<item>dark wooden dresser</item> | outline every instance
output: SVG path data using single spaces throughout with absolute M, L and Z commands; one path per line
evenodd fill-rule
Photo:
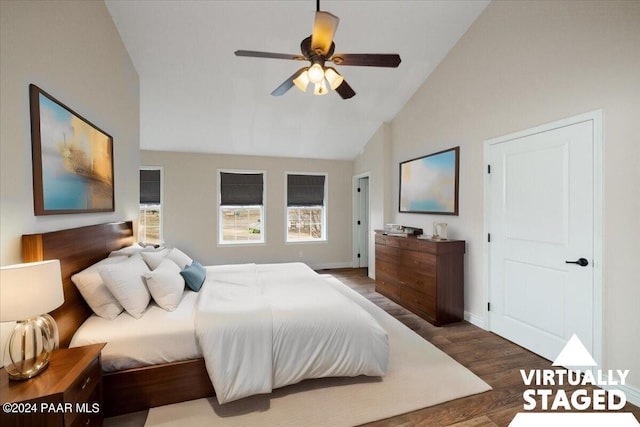
M 392 236 L 376 230 L 375 246 L 376 274 L 376 291 L 382 294 L 421 317 L 437 326 L 462 321 L 464 306 L 464 264 L 465 240 L 451 240 L 439 241 L 419 239 L 412 235 L 405 237 Z

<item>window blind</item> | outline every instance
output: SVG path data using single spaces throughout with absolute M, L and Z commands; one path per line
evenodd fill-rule
M 159 168 L 154 170 L 140 170 L 140 204 L 157 204 L 161 203 L 160 196 L 160 172 Z
M 325 175 L 301 175 L 289 174 L 287 177 L 287 206 L 291 207 L 298 206 L 324 206 L 324 191 Z
M 234 173 L 220 172 L 220 193 L 222 206 L 230 206 L 263 205 L 263 173 L 254 174 Z

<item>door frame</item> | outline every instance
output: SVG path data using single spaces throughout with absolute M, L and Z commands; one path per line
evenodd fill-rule
M 365 172 L 353 176 L 352 179 L 352 265 L 354 268 L 359 267 L 359 263 L 357 255 L 358 237 L 357 228 L 355 224 L 358 219 L 357 217 L 358 211 L 358 197 L 357 192 L 359 179 L 368 177 L 370 185 L 370 172 Z M 368 254 L 368 259 L 367 266 L 370 273 L 371 271 L 371 251 L 369 250 L 371 245 L 371 235 L 370 230 L 367 230 Z M 370 186 L 369 184 L 367 197 L 368 203 L 368 208 L 366 214 L 368 219 L 367 224 L 370 224 L 371 215 L 370 202 Z
M 490 139 L 484 141 L 484 231 L 483 238 L 484 242 L 483 255 L 484 263 L 483 270 L 484 294 L 483 301 L 485 325 L 485 329 L 491 331 L 490 319 L 488 306 L 490 293 L 489 268 L 490 264 L 489 219 L 491 210 L 489 192 L 489 175 L 488 170 L 490 149 L 494 145 L 539 133 L 588 121 L 593 121 L 593 216 L 594 220 L 593 233 L 594 237 L 593 258 L 593 276 L 594 280 L 592 317 L 593 321 L 593 345 L 592 356 L 598 365 L 602 367 L 603 301 L 603 195 L 604 188 L 603 165 L 603 109 L 593 111 L 541 125 L 506 135 Z

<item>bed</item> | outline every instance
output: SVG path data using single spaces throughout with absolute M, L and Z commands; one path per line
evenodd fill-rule
M 302 331 L 302 325 L 293 327 L 281 321 L 295 315 L 306 320 L 300 323 L 326 322 L 331 330 L 331 324 L 341 320 L 342 315 L 328 316 L 316 302 L 326 297 L 329 304 L 340 306 L 340 297 L 334 300 L 330 290 L 324 290 L 312 298 L 303 299 L 297 296 L 295 281 L 298 276 L 307 278 L 311 295 L 327 285 L 315 272 L 310 279 L 305 266 L 294 264 L 290 266 L 247 264 L 249 265 L 207 267 L 207 279 L 198 298 L 195 324 L 198 341 L 196 345 L 204 355 L 194 352 L 179 362 L 151 361 L 154 365 L 129 368 L 126 364 L 110 368 L 103 376 L 104 409 L 106 417 L 177 402 L 215 395 L 212 380 L 216 385 L 218 401 L 232 401 L 254 393 L 268 393 L 271 389 L 298 382 L 303 379 L 320 377 L 342 372 L 340 367 L 324 372 L 326 363 L 318 363 L 308 368 L 302 377 L 290 367 L 295 364 L 303 365 L 299 360 L 300 348 L 309 347 L 319 338 L 331 342 L 341 335 L 327 332 L 325 338 L 319 333 L 314 337 L 305 337 L 309 329 Z M 112 251 L 131 245 L 134 241 L 131 221 L 91 226 L 23 236 L 23 258 L 25 262 L 55 258 L 61 261 L 65 303 L 51 314 L 58 323 L 61 347 L 68 347 L 77 331 L 85 321 L 91 322 L 95 316 L 71 280 L 72 275 L 108 256 Z M 259 347 L 268 339 L 273 347 L 274 366 L 283 366 L 263 375 L 248 375 L 243 371 L 240 359 L 250 356 L 250 363 L 261 364 L 265 358 L 256 354 L 271 354 L 271 348 Z M 365 347 L 352 357 L 357 361 L 361 360 L 369 353 L 376 353 L 381 362 L 384 358 L 383 351 L 378 351 L 383 340 L 380 333 L 374 331 L 371 346 Z M 207 372 L 223 372 L 229 378 L 240 377 L 239 384 L 253 391 L 247 395 L 244 390 L 238 391 L 236 385 L 221 387 L 221 379 Z M 378 376 L 384 375 L 385 361 L 374 367 L 368 367 L 359 374 Z M 297 329 L 301 330 L 295 344 L 278 331 Z M 352 334 L 339 338 L 346 342 L 352 342 L 364 334 L 355 328 Z M 266 324 L 273 325 L 273 331 L 255 331 L 255 324 Z M 241 270 L 243 287 L 237 287 L 236 280 Z M 346 305 L 338 312 L 343 313 L 353 311 Z M 229 311 L 230 306 L 236 311 L 239 302 L 240 314 Z M 235 347 L 234 341 L 243 342 L 244 347 Z M 297 307 L 305 315 L 292 311 L 291 307 Z M 189 300 L 190 296 L 186 294 L 182 302 Z M 264 287 L 264 282 L 276 285 Z M 210 356 L 211 348 L 217 356 Z M 255 275 L 256 280 L 246 280 Z M 210 280 L 213 271 L 215 280 Z M 213 329 L 206 325 L 217 325 Z

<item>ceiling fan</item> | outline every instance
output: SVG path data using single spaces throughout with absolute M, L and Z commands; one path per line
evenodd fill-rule
M 236 56 L 282 59 L 302 61 L 309 61 L 311 65 L 299 69 L 272 92 L 272 96 L 281 96 L 294 85 L 305 93 L 309 83 L 314 83 L 314 95 L 323 95 L 329 92 L 328 86 L 334 90 L 344 99 L 348 99 L 354 96 L 355 92 L 342 76 L 332 66 L 325 66 L 325 62 L 331 62 L 336 65 L 386 67 L 397 68 L 401 61 L 399 54 L 334 54 L 335 45 L 333 38 L 339 22 L 339 18 L 328 12 L 320 11 L 320 0 L 317 0 L 314 24 L 312 34 L 301 42 L 301 55 L 242 50 L 235 51 Z

